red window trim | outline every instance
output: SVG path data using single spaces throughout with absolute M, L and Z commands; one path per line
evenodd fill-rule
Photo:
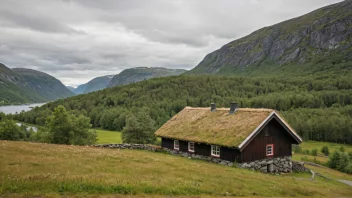
M 273 156 L 274 154 L 274 144 L 267 144 L 266 147 L 266 156 Z M 271 154 L 267 154 L 267 150 L 268 146 L 271 146 L 272 147 L 272 151 Z

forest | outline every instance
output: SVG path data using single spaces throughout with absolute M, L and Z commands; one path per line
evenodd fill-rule
M 314 75 L 302 77 L 268 77 L 264 78 L 250 77 L 204 76 L 189 76 L 185 75 L 151 79 L 123 86 L 118 86 L 87 94 L 58 100 L 36 108 L 28 112 L 24 112 L 14 115 L 14 119 L 43 126 L 46 119 L 58 105 L 63 105 L 67 110 L 76 115 L 83 115 L 90 118 L 92 126 L 105 129 L 121 131 L 126 124 L 126 119 L 131 115 L 135 115 L 141 112 L 147 113 L 155 122 L 157 127 L 159 127 L 186 106 L 201 107 L 207 107 L 213 102 L 219 107 L 228 107 L 230 102 L 234 101 L 239 103 L 240 107 L 265 108 L 270 108 L 278 110 L 291 126 L 306 140 L 326 141 L 352 144 L 352 76 L 350 72 L 336 74 Z

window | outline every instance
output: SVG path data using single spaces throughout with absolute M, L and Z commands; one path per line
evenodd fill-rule
M 179 150 L 179 141 L 178 140 L 174 140 L 174 148 L 175 150 Z
M 220 157 L 220 146 L 212 145 L 211 146 L 211 156 L 216 157 Z
M 273 156 L 274 154 L 274 144 L 270 144 L 266 145 L 266 156 Z
M 194 143 L 195 142 L 188 142 L 188 151 L 190 152 L 194 152 L 195 149 L 193 148 L 195 148 Z

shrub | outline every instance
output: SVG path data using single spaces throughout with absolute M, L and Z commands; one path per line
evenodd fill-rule
M 346 167 L 345 166 L 344 172 L 351 174 L 352 174 L 352 162 L 350 161 Z
M 59 144 L 87 145 L 90 145 L 95 143 L 97 139 L 96 138 L 97 136 L 95 130 L 90 130 L 91 126 L 90 122 L 90 118 L 86 117 L 82 115 L 78 116 L 78 117 L 74 115 L 67 112 L 64 106 L 60 105 L 54 109 L 52 115 L 47 118 L 45 128 L 38 133 L 36 139 L 42 142 L 45 142 Z
M 303 152 L 308 155 L 310 153 L 309 149 L 307 149 Z
M 344 153 L 345 151 L 345 150 L 344 146 L 342 146 L 339 148 L 340 152 Z
M 347 154 L 341 153 L 337 151 L 336 151 L 329 157 L 328 166 L 333 169 L 335 169 L 344 172 L 350 171 L 348 170 L 346 170 L 352 168 L 348 165 L 350 164 L 349 156 Z
M 23 140 L 27 138 L 26 135 L 25 130 L 27 129 L 24 129 L 24 131 L 12 120 L 6 120 L 0 123 L 0 140 Z
M 130 143 L 147 144 L 151 144 L 155 143 L 156 139 L 154 135 L 155 129 L 155 123 L 148 114 L 143 112 L 144 113 L 138 113 L 137 116 L 132 115 L 128 117 L 126 121 L 126 125 L 123 130 L 122 133 L 122 139 L 124 143 Z
M 318 153 L 317 149 L 313 149 L 311 153 L 313 156 L 317 156 L 317 151 Z
M 333 169 L 338 169 L 336 168 L 340 166 L 339 165 L 341 158 L 341 153 L 340 153 L 336 151 L 330 155 L 328 163 L 328 166 Z
M 302 153 L 302 148 L 298 145 L 293 145 L 293 149 L 294 153 Z
M 327 146 L 323 146 L 321 150 L 321 151 L 325 156 L 329 156 L 330 153 L 328 147 Z

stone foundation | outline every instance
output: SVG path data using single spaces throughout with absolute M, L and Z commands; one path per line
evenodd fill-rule
M 308 172 L 311 170 L 305 167 L 304 166 L 305 163 L 303 162 L 292 161 L 292 171 L 297 172 Z
M 285 157 L 274 158 L 258 160 L 252 162 L 248 162 L 239 164 L 239 167 L 254 170 L 260 171 L 266 173 L 287 173 L 292 172 L 292 163 L 290 155 Z

